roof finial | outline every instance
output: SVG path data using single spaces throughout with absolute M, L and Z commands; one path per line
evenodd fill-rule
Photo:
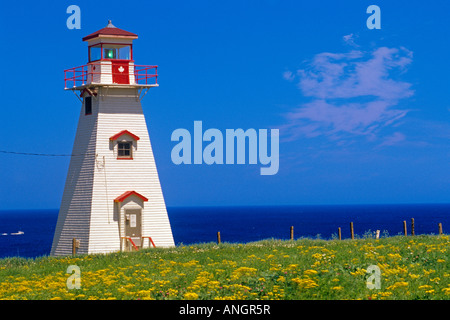
M 108 26 L 107 24 L 106 28 L 117 28 L 112 24 L 111 20 L 108 20 Z

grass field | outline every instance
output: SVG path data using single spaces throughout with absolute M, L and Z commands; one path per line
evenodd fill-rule
M 0 260 L 0 299 L 209 299 L 247 299 L 254 300 L 277 299 L 427 299 L 450 299 L 449 235 L 437 236 L 400 236 L 377 239 L 337 240 L 323 240 L 301 239 L 293 241 L 267 240 L 245 244 L 211 243 L 162 249 L 147 249 L 135 252 L 100 255 L 84 255 L 63 258 L 45 257 L 34 259 L 10 258 Z M 66 269 L 71 265 L 79 266 L 80 273 L 80 289 L 68 289 L 67 283 L 75 284 Z M 366 282 L 373 283 L 374 275 L 366 272 L 370 265 L 376 265 L 381 273 L 379 289 L 369 289 Z

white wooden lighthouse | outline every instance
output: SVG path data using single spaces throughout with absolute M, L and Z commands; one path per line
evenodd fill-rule
M 128 251 L 151 246 L 161 247 L 174 246 L 174 241 L 142 108 L 141 100 L 150 88 L 157 87 L 157 66 L 134 65 L 133 56 L 133 40 L 138 38 L 136 34 L 117 28 L 110 21 L 106 27 L 83 38 L 88 44 L 89 61 L 87 65 L 65 70 L 65 90 L 72 90 L 79 98 L 82 104 L 77 131 L 50 255 L 70 255 L 75 248 L 77 254 L 105 253 L 116 251 Z

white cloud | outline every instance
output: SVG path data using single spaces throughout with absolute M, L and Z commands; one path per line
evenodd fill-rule
M 399 132 L 395 132 L 393 135 L 386 137 L 384 141 L 379 145 L 382 146 L 392 146 L 397 144 L 405 140 L 406 139 L 405 135 Z
M 295 76 L 294 75 L 291 71 L 285 71 L 282 76 L 283 76 L 284 79 L 290 81 L 294 80 Z
M 346 53 L 330 53 L 326 52 L 315 55 L 309 64 L 308 68 L 297 70 L 295 78 L 298 79 L 298 86 L 304 96 L 312 98 L 311 102 L 305 103 L 285 115 L 288 122 L 284 127 L 291 137 L 307 136 L 312 137 L 322 135 L 334 137 L 345 134 L 373 136 L 384 127 L 389 126 L 405 116 L 408 111 L 397 107 L 398 101 L 410 97 L 414 94 L 410 83 L 396 80 L 394 75 L 402 74 L 407 70 L 407 66 L 412 62 L 412 52 L 404 48 L 393 48 L 381 47 L 369 53 L 358 50 L 353 50 Z M 292 81 L 295 73 L 291 72 L 284 77 Z
M 355 36 L 352 32 L 351 34 L 343 36 L 343 41 L 348 45 L 355 47 L 359 47 L 360 46 L 355 43 L 355 38 L 357 38 L 357 36 Z

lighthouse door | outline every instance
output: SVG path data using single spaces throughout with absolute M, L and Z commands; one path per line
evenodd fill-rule
M 129 209 L 125 210 L 125 237 L 130 237 L 133 241 L 136 246 L 139 247 L 141 246 L 142 227 L 141 222 L 142 210 L 138 209 Z
M 129 65 L 128 61 L 120 60 L 113 60 L 111 61 L 112 65 L 112 77 L 113 83 L 120 84 L 129 84 Z

